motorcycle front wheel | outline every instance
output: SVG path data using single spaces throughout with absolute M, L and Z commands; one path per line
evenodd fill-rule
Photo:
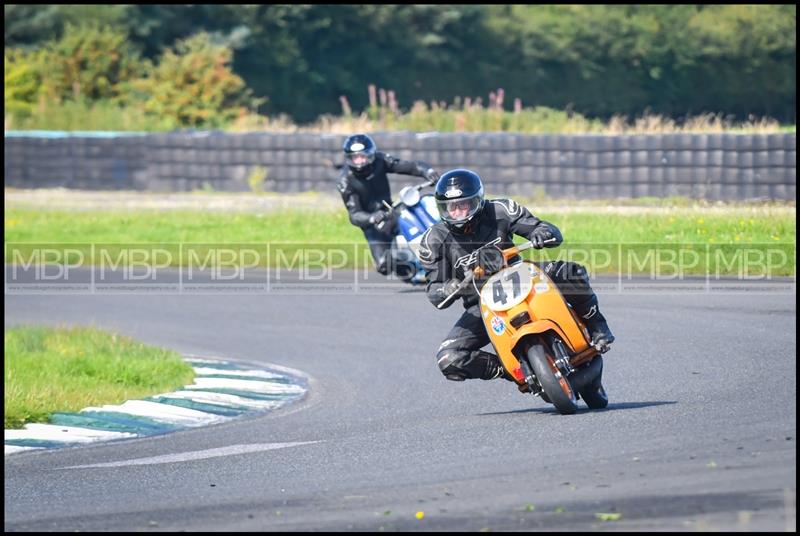
M 543 346 L 539 345 L 532 345 L 527 353 L 528 361 L 542 388 L 552 403 L 561 414 L 574 414 L 578 408 L 576 395 L 570 384 L 557 368 L 551 356 L 547 355 Z

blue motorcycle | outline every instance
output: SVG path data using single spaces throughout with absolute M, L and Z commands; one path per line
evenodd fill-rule
M 404 187 L 400 190 L 398 200 L 392 204 L 384 203 L 390 212 L 394 214 L 396 219 L 395 236 L 392 246 L 396 258 L 402 259 L 413 266 L 413 276 L 406 280 L 413 284 L 422 284 L 427 283 L 427 278 L 419 260 L 418 251 L 422 236 L 428 229 L 440 220 L 435 200 L 432 194 L 421 195 L 420 191 L 425 187 L 432 186 L 431 182 L 427 181 L 417 185 Z

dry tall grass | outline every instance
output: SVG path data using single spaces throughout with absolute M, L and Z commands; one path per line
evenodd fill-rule
M 329 133 L 334 134 L 400 130 L 416 132 L 510 132 L 528 134 L 601 134 L 605 135 L 683 133 L 763 133 L 796 132 L 795 125 L 781 126 L 775 119 L 751 117 L 740 123 L 721 113 L 705 113 L 676 120 L 672 118 L 646 112 L 639 117 L 613 116 L 607 121 L 589 118 L 571 109 L 559 110 L 542 106 L 524 106 L 519 98 L 515 99 L 509 111 L 504 106 L 505 95 L 502 88 L 489 93 L 485 106 L 481 97 L 455 97 L 451 103 L 440 101 L 425 102 L 417 99 L 407 111 L 400 108 L 395 92 L 369 85 L 369 106 L 361 112 L 354 112 L 346 96 L 340 96 L 341 115 L 323 115 L 311 124 L 299 125 L 286 115 L 266 116 L 246 111 L 224 129 L 233 132 Z M 151 117 L 145 117 L 141 110 L 130 107 L 124 108 L 107 102 L 51 103 L 34 116 L 14 119 L 9 115 L 5 116 L 5 130 L 71 130 L 154 131 L 172 130 L 171 126 Z
M 246 116 L 231 127 L 233 131 L 304 132 L 342 134 L 361 132 L 404 130 L 416 132 L 513 132 L 531 134 L 583 134 L 628 135 L 677 133 L 774 133 L 795 131 L 794 126 L 781 126 L 776 119 L 751 117 L 746 121 L 736 121 L 733 117 L 720 113 L 705 113 L 676 120 L 672 118 L 648 112 L 633 118 L 617 114 L 605 122 L 589 118 L 570 109 L 562 111 L 542 106 L 525 107 L 519 98 L 514 99 L 512 110 L 504 109 L 505 94 L 502 88 L 490 93 L 485 106 L 481 97 L 473 98 L 456 96 L 451 103 L 440 101 L 425 102 L 418 99 L 405 111 L 400 108 L 394 91 L 379 89 L 372 85 L 368 86 L 369 102 L 367 109 L 355 114 L 346 96 L 340 96 L 341 116 L 324 115 L 312 124 L 297 125 L 284 115 L 273 118 Z

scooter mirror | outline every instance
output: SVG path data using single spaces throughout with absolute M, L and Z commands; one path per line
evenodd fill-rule
M 415 188 L 410 186 L 406 186 L 401 190 L 399 195 L 401 200 L 403 204 L 409 207 L 416 205 L 420 200 L 420 195 L 419 191 Z

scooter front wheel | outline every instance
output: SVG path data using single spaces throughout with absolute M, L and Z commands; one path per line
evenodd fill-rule
M 578 408 L 576 395 L 570 384 L 557 368 L 552 357 L 547 354 L 543 346 L 539 345 L 532 345 L 527 353 L 528 361 L 542 388 L 558 411 L 562 414 L 574 414 Z

